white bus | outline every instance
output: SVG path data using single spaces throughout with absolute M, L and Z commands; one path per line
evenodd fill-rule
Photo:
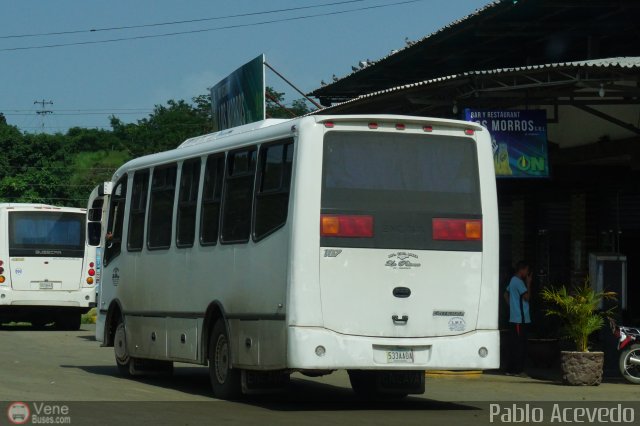
M 86 244 L 86 209 L 34 204 L 0 203 L 0 322 L 29 322 L 35 327 L 42 327 L 54 321 L 57 329 L 76 330 L 80 328 L 81 316 L 95 306 L 94 276 L 95 272 L 95 249 Z
M 286 379 L 292 371 L 315 376 L 346 368 L 356 393 L 424 393 L 424 370 L 490 369 L 499 367 L 498 297 L 498 221 L 495 179 L 490 136 L 485 128 L 470 122 L 402 116 L 374 116 L 312 116 L 288 121 L 269 120 L 187 140 L 177 149 L 132 160 L 115 172 L 108 215 L 97 336 L 104 346 L 114 346 L 117 366 L 125 375 L 172 367 L 173 361 L 208 365 L 214 395 L 228 399 Z

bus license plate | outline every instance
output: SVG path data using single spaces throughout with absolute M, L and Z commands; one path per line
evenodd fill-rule
M 390 350 L 386 351 L 387 357 L 387 363 L 414 363 L 414 354 L 412 349 L 397 349 L 395 350 Z
M 53 282 L 40 282 L 39 284 L 39 288 L 42 289 L 53 289 Z

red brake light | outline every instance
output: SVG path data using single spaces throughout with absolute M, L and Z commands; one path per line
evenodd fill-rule
M 90 276 L 94 276 L 95 274 L 95 270 L 93 269 L 89 269 L 88 271 L 88 275 Z
M 366 215 L 321 215 L 321 236 L 326 237 L 369 238 L 373 237 L 373 217 Z
M 478 241 L 482 240 L 482 221 L 479 219 L 456 219 L 434 218 L 432 221 L 433 240 L 456 241 L 465 241 L 469 240 L 474 241 Z
M 90 268 L 94 268 L 95 265 L 94 262 L 90 262 L 89 265 Z
M 405 124 L 399 123 L 396 124 L 396 129 L 399 130 L 405 130 L 406 127 Z
M 372 122 L 368 124 L 368 127 L 371 129 L 377 129 L 378 127 L 378 123 L 377 123 Z
M 464 133 L 466 134 L 464 135 L 470 135 L 470 136 L 475 134 L 475 131 L 472 129 L 465 129 Z
M 325 127 L 328 128 L 332 128 L 334 127 L 334 123 L 330 121 L 328 121 L 324 123 Z
M 424 127 L 423 125 L 423 131 L 427 132 L 431 132 L 433 131 L 433 127 L 429 125 L 425 125 Z
M 0 274 L 3 274 L 4 272 L 4 268 L 2 267 L 0 267 Z

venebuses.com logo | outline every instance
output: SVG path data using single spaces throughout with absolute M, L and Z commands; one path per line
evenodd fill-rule
M 7 409 L 7 417 L 10 423 L 15 425 L 34 424 L 71 424 L 70 408 L 67 404 L 40 402 L 33 402 L 29 403 L 18 401 L 10 404 Z
M 19 425 L 26 424 L 29 420 L 31 413 L 29 406 L 23 402 L 13 402 L 8 406 L 7 413 L 8 418 L 11 423 Z

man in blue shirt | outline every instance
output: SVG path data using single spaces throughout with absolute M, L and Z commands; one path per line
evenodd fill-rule
M 524 368 L 526 356 L 527 328 L 531 321 L 529 310 L 529 304 L 531 289 L 532 274 L 529 266 L 526 262 L 522 261 L 517 263 L 515 273 L 505 291 L 504 297 L 509 307 L 509 325 L 510 329 L 509 340 L 509 357 L 507 369 L 507 374 L 512 375 L 524 375 Z

